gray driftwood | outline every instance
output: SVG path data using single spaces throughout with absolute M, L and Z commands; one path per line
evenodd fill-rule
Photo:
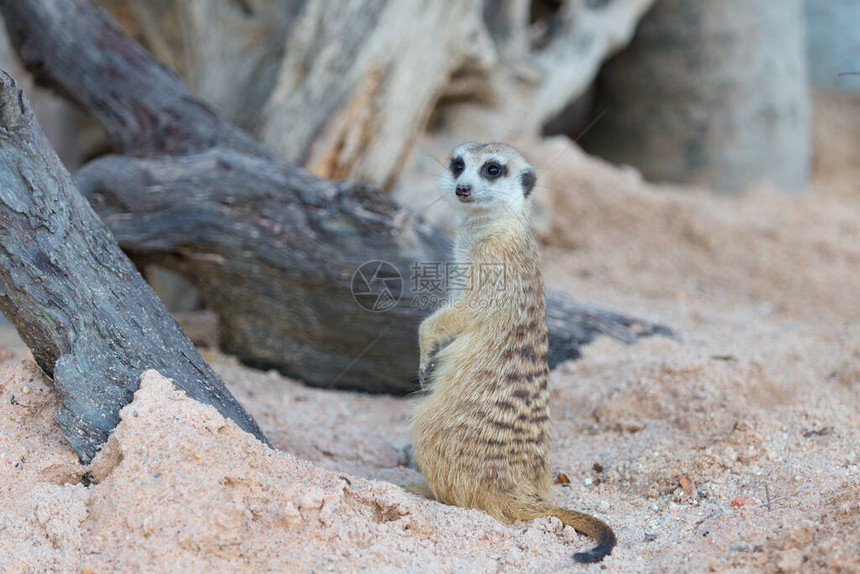
M 265 442 L 262 432 L 212 371 L 115 242 L 108 229 L 81 196 L 35 120 L 26 98 L 10 76 L 0 71 L 0 310 L 16 327 L 42 369 L 51 377 L 63 403 L 56 417 L 64 435 L 84 462 L 90 460 L 119 420 L 119 410 L 131 401 L 142 371 L 155 367 L 189 395 L 210 405 Z
M 183 77 L 190 88 L 240 126 L 258 134 L 268 148 L 326 178 L 371 181 L 386 188 L 397 180 L 417 146 L 426 151 L 423 141 L 431 115 L 433 136 L 448 139 L 506 139 L 537 136 L 546 122 L 585 92 L 603 61 L 628 43 L 638 21 L 654 0 L 372 0 L 350 1 L 288 0 L 96 0 L 118 18 L 122 26 Z
M 431 309 L 412 310 L 409 271 L 413 261 L 440 261 L 448 258 L 446 238 L 372 185 L 334 183 L 311 175 L 291 163 L 275 159 L 272 153 L 190 94 L 179 79 L 118 30 L 108 16 L 83 0 L 44 0 L 32 3 L 0 0 L 0 5 L 15 46 L 37 80 L 54 87 L 84 106 L 102 123 L 117 149 L 128 156 L 107 156 L 81 169 L 77 182 L 126 251 L 187 275 L 198 287 L 206 303 L 219 315 L 221 347 L 252 365 L 275 368 L 315 385 L 403 393 L 416 389 L 417 324 Z M 551 294 L 549 304 L 552 364 L 579 356 L 579 347 L 600 332 L 627 342 L 662 329 L 634 320 L 579 307 L 562 295 Z M 367 260 L 387 260 L 401 271 L 405 289 L 401 304 L 385 313 L 369 313 L 355 303 L 350 288 L 354 271 Z

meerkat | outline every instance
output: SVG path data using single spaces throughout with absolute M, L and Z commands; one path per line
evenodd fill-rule
M 548 400 L 548 340 L 539 248 L 530 228 L 531 194 L 536 182 L 536 173 L 519 152 L 502 143 L 470 144 L 459 146 L 451 155 L 449 167 L 442 178 L 442 192 L 453 199 L 463 217 L 455 240 L 454 257 L 463 288 L 451 292 L 448 302 L 421 323 L 419 331 L 420 362 L 418 378 L 429 394 L 413 416 L 414 457 L 434 499 L 446 504 L 481 509 L 503 522 L 553 516 L 599 542 L 592 550 L 572 555 L 577 562 L 598 562 L 611 552 L 617 541 L 611 527 L 591 515 L 559 507 L 551 501 L 553 486 L 550 470 L 551 439 Z

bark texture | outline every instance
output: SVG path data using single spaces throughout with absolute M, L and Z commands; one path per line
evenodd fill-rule
M 69 173 L 65 170 L 35 120 L 27 100 L 9 75 L 2 71 L 0 75 L 0 310 L 16 327 L 42 369 L 52 378 L 63 403 L 56 417 L 64 435 L 84 462 L 91 459 L 119 420 L 119 410 L 131 401 L 142 372 L 153 367 L 174 380 L 177 386 L 196 399 L 212 405 L 243 428 L 265 442 L 262 432 L 212 371 L 116 243 L 110 232 L 76 189 Z
M 83 0 L 44 0 L 36 4 L 0 0 L 11 38 L 36 78 L 72 97 L 99 118 L 117 149 L 133 157 L 109 156 L 93 162 L 79 172 L 78 183 L 126 251 L 188 276 L 200 290 L 205 302 L 219 315 L 221 347 L 252 365 L 275 368 L 315 385 L 401 393 L 414 391 L 417 363 L 417 325 L 431 310 L 412 308 L 411 263 L 448 260 L 447 239 L 411 212 L 395 204 L 378 188 L 362 184 L 335 183 L 313 176 L 292 163 L 281 160 L 188 92 L 183 83 L 119 30 L 104 13 Z M 661 329 L 598 311 L 585 312 L 561 295 L 549 299 L 551 344 L 555 362 L 577 357 L 579 346 L 599 332 L 626 340 Z M 385 260 L 401 272 L 404 290 L 400 304 L 383 313 L 372 313 L 357 305 L 351 289 L 354 272 L 368 260 Z M 586 316 L 601 319 L 581 323 Z

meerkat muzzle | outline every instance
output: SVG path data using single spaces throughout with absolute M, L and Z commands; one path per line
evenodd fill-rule
M 462 200 L 466 200 L 470 199 L 471 193 L 471 185 L 465 184 L 458 184 L 455 190 L 455 194 Z

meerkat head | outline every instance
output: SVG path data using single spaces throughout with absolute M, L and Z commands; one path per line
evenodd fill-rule
M 530 205 L 530 195 L 535 185 L 536 175 L 535 171 L 519 152 L 506 144 L 498 143 L 467 143 L 456 148 L 451 154 L 448 168 L 442 176 L 442 192 L 468 209 L 479 213 L 497 215 L 501 217 L 506 215 L 527 216 Z

